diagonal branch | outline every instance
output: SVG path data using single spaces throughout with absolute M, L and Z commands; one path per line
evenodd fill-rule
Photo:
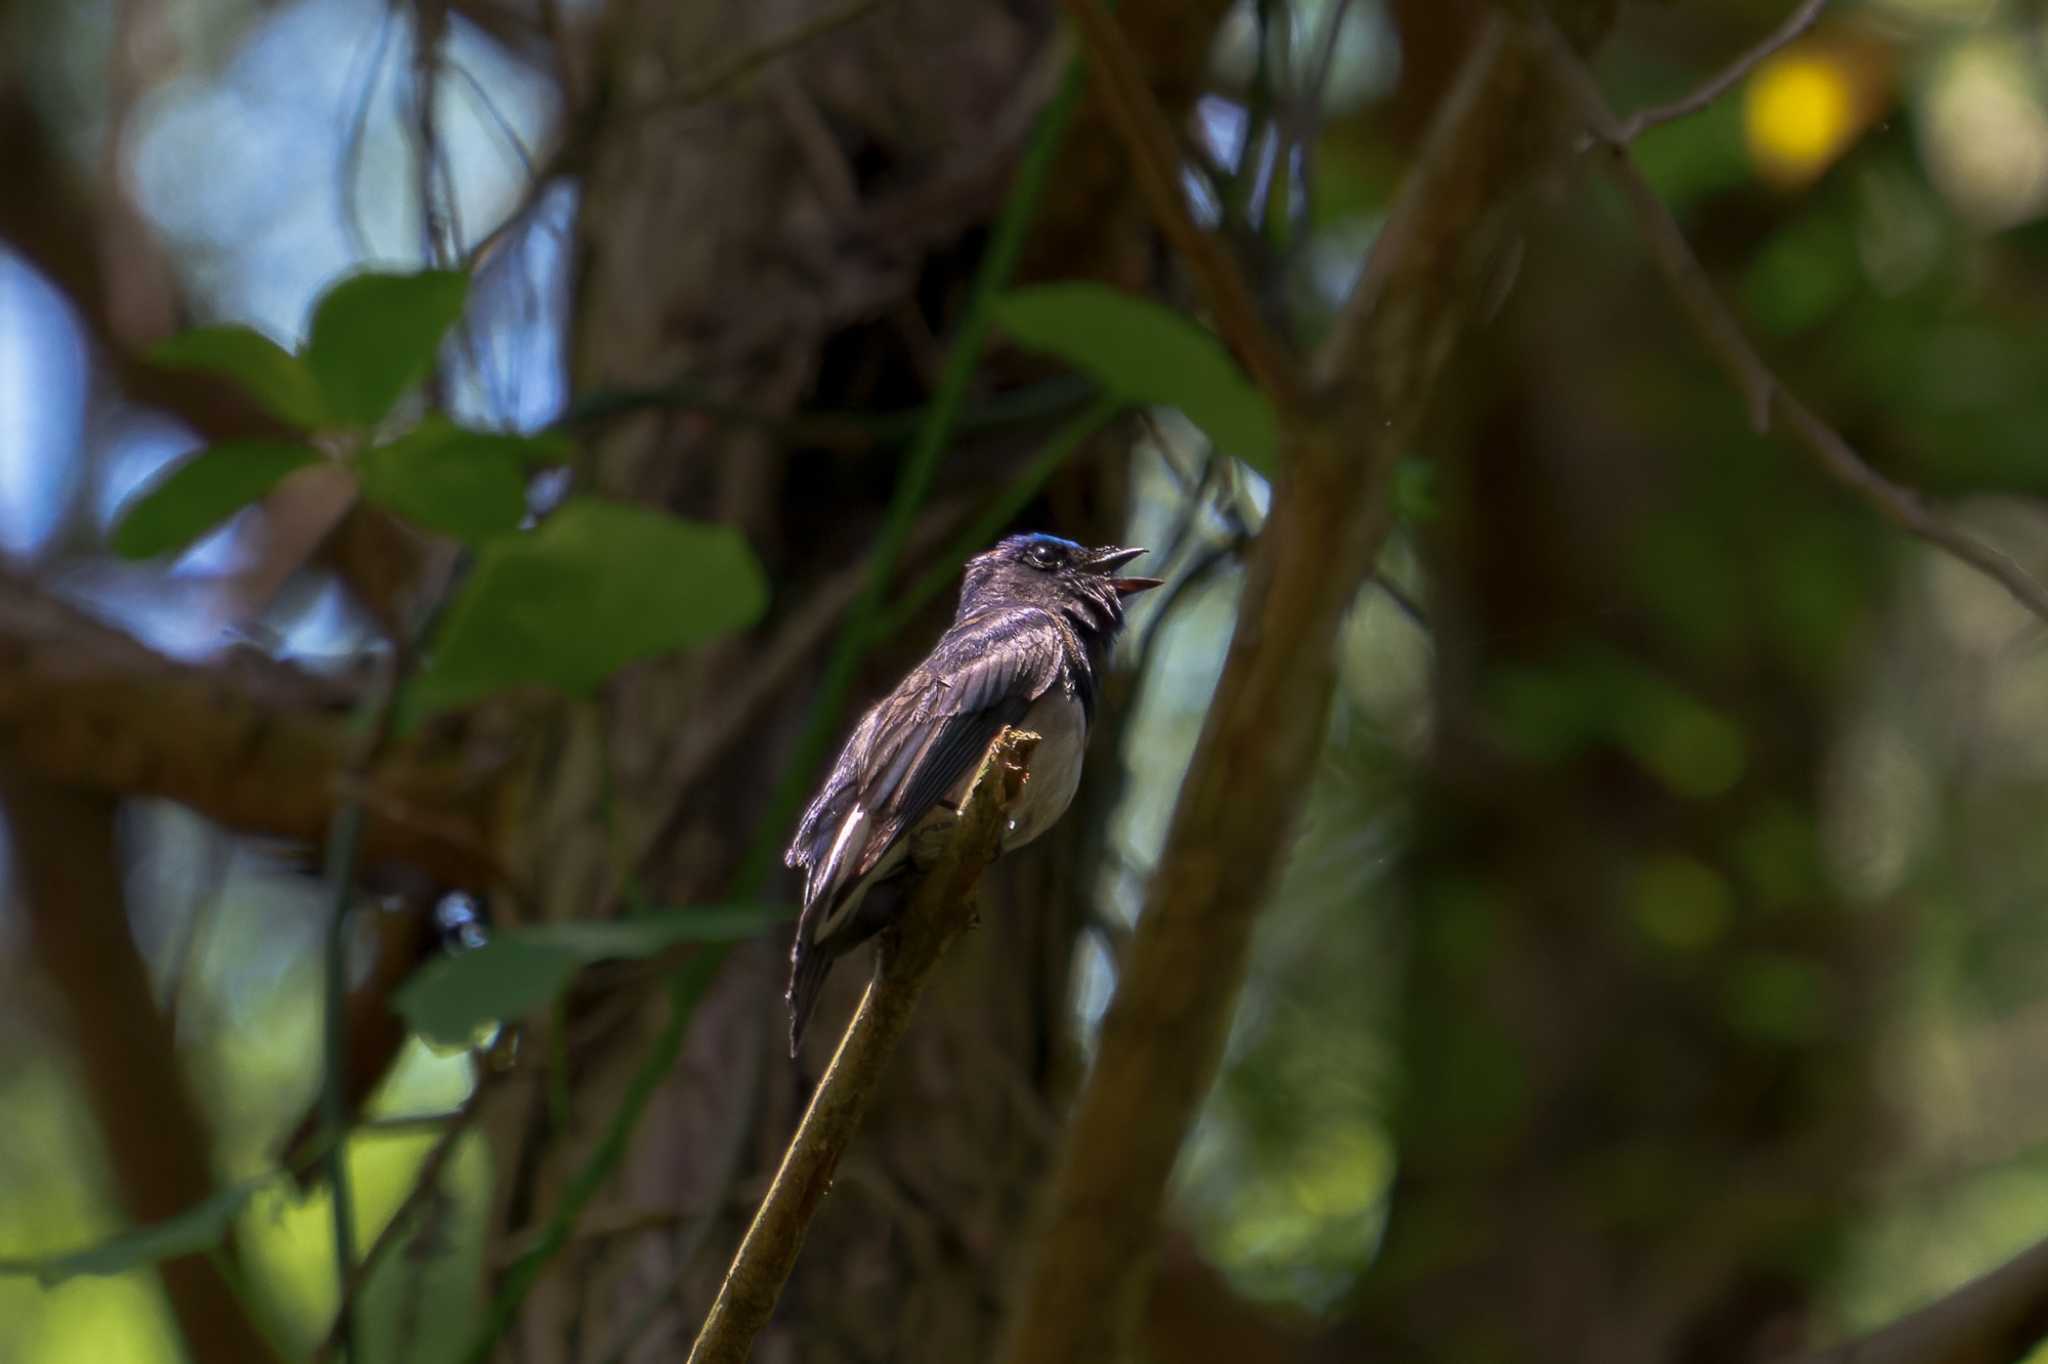
M 1716 360 L 1744 396 L 1758 431 L 1766 430 L 1774 414 L 1822 470 L 1899 528 L 1934 545 L 1997 582 L 2032 613 L 2048 621 L 2048 591 L 2008 554 L 1949 521 L 1927 505 L 1920 492 L 1885 477 L 1780 381 L 1751 344 L 1717 293 L 1677 222 L 1635 163 L 1589 70 L 1553 30 L 1546 28 L 1542 36 L 1558 79 L 1595 135 L 1608 145 L 1607 169 L 1625 196 L 1653 262 Z
M 983 762 L 957 823 L 940 831 L 941 843 L 898 929 L 879 956 L 877 970 L 784 1155 L 780 1168 L 737 1252 L 688 1359 L 691 1364 L 744 1364 L 758 1332 L 766 1325 L 799 1252 L 810 1221 L 866 1111 L 935 965 L 974 917 L 973 891 L 999 846 L 1006 808 L 1039 737 L 1013 729 L 997 742 Z
M 1295 367 L 1284 346 L 1267 327 L 1243 275 L 1215 235 L 1202 230 L 1192 219 L 1180 181 L 1181 163 L 1173 130 L 1142 74 L 1129 42 L 1098 0 L 1064 0 L 1085 48 L 1091 78 L 1112 124 L 1125 145 L 1136 178 L 1157 224 L 1192 270 L 1216 316 L 1218 327 L 1261 388 L 1285 411 L 1301 397 Z
M 2042 1240 L 1995 1269 L 1958 1287 L 1947 1295 L 1855 1341 L 1793 1360 L 1787 1364 L 2011 1364 L 2026 1357 L 2048 1334 L 2048 1242 Z
M 1564 159 L 1563 130 L 1541 116 L 1550 100 L 1539 57 L 1518 29 L 1497 17 L 1486 24 L 1437 120 L 1337 334 L 1319 361 L 1310 407 L 1283 412 L 1283 454 L 1268 522 L 1250 550 L 1236 629 L 1060 1160 L 1000 1357 L 1008 1364 L 1103 1364 L 1130 1356 L 1169 1178 L 1185 1135 L 1212 1084 L 1248 962 L 1253 927 L 1279 866 L 1324 736 L 1334 685 L 1333 647 L 1342 621 L 1371 570 L 1390 523 L 1390 470 L 1418 430 L 1445 361 L 1482 297 L 1489 265 L 1536 177 Z
M 206 667 L 175 663 L 11 574 L 0 572 L 0 758 L 47 779 L 91 793 L 170 798 L 232 829 L 318 845 L 343 797 L 350 743 L 344 689 L 253 655 Z M 358 788 L 367 814 L 363 845 L 366 862 L 409 862 L 454 885 L 502 883 L 491 840 L 491 820 L 523 761 L 517 748 L 465 755 L 423 739 L 391 745 Z

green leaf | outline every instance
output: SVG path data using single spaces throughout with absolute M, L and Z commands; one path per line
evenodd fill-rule
M 228 443 L 206 449 L 169 472 L 125 505 L 112 536 L 112 548 L 123 557 L 140 559 L 182 549 L 245 506 L 262 497 L 285 476 L 319 458 L 309 447 L 289 442 L 255 440 Z
M 456 271 L 428 271 L 414 274 L 367 273 L 347 279 L 326 292 L 316 308 L 303 358 L 325 397 L 326 407 L 337 421 L 368 429 L 384 419 L 405 391 L 426 377 L 443 336 L 460 316 L 467 296 L 468 276 Z
M 1271 404 L 1242 371 L 1217 338 L 1188 319 L 1160 305 L 1098 285 L 1077 283 L 1036 287 L 1000 295 L 993 304 L 998 322 L 1021 345 L 1059 355 L 1119 396 L 1134 402 L 1177 407 L 1221 448 L 1270 476 L 1275 470 L 1278 424 Z
M 641 960 L 682 942 L 729 942 L 757 936 L 793 916 L 789 907 L 744 905 L 666 909 L 618 920 L 560 922 L 504 931 L 478 949 L 429 963 L 393 993 L 394 1006 L 416 1032 L 443 1045 L 461 1045 L 490 1023 L 526 1017 L 550 1004 L 568 985 L 580 968 L 601 960 Z
M 732 905 L 656 909 L 616 920 L 580 920 L 551 923 L 520 931 L 525 939 L 575 953 L 585 962 L 607 959 L 640 959 L 683 942 L 731 942 L 754 938 L 795 916 L 792 908 L 779 905 Z
M 414 1030 L 435 1043 L 454 1047 L 469 1041 L 479 1028 L 496 1021 L 525 1018 L 550 1002 L 564 990 L 582 963 L 576 955 L 558 947 L 526 941 L 510 931 L 473 950 L 430 962 L 392 993 L 393 1006 Z
M 472 543 L 516 530 L 526 514 L 526 468 L 537 461 L 532 448 L 538 443 L 520 436 L 470 430 L 436 417 L 396 440 L 365 452 L 360 465 L 364 496 L 423 526 Z
M 1392 503 L 1397 519 L 1406 524 L 1421 526 L 1434 522 L 1441 512 L 1441 501 L 1436 466 L 1428 460 L 1413 456 L 1400 459 L 1393 468 Z
M 224 1243 L 228 1228 L 263 1181 L 256 1179 L 222 1191 L 199 1204 L 162 1221 L 128 1231 L 89 1247 L 58 1255 L 29 1259 L 0 1261 L 0 1274 L 34 1274 L 46 1288 L 78 1276 L 113 1276 L 184 1255 L 210 1250 Z
M 541 685 L 584 696 L 624 664 L 694 645 L 751 625 L 767 606 L 767 585 L 760 566 L 740 534 L 727 527 L 678 520 L 644 507 L 579 497 L 567 502 L 532 533 L 492 539 L 483 546 L 474 570 L 449 608 L 426 667 L 407 691 L 404 722 L 514 686 Z
M 166 368 L 215 374 L 235 381 L 274 415 L 295 426 L 309 430 L 322 424 L 326 415 L 320 388 L 306 364 L 263 334 L 241 324 L 202 327 L 167 339 L 150 352 L 151 361 Z

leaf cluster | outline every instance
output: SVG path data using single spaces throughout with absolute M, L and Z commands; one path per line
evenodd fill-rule
M 767 605 L 766 579 L 746 542 L 733 530 L 588 496 L 572 496 L 534 525 L 528 485 L 536 471 L 568 462 L 572 445 L 554 432 L 524 434 L 476 429 L 433 413 L 395 434 L 385 434 L 404 398 L 429 375 L 445 336 L 461 317 L 470 281 L 459 271 L 358 274 L 334 286 L 316 303 L 305 343 L 295 353 L 246 325 L 208 326 L 174 337 L 154 352 L 158 365 L 231 379 L 291 434 L 223 443 L 204 449 L 160 477 L 124 508 L 111 538 L 117 553 L 141 559 L 179 552 L 304 469 L 339 463 L 364 501 L 430 532 L 457 539 L 474 551 L 474 563 L 444 614 L 400 708 L 407 723 L 510 687 L 540 685 L 581 697 L 626 663 L 688 647 L 753 624 Z

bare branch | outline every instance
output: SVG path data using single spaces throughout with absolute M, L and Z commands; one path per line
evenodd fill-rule
M 1756 45 L 1742 54 L 1735 62 L 1680 99 L 1635 112 L 1613 129 L 1612 140 L 1623 145 L 1631 142 L 1646 130 L 1690 116 L 1703 110 L 1745 78 L 1761 64 L 1805 34 L 1820 18 L 1828 0 L 1803 0 L 1781 25 Z
M 1827 475 L 1861 498 L 1887 520 L 1991 577 L 2032 613 L 2048 621 L 2048 591 L 2007 553 L 1980 539 L 1930 509 L 1919 492 L 1886 478 L 1785 386 L 1761 358 L 1715 290 L 1677 222 L 1633 160 L 1589 71 L 1555 32 L 1545 28 L 1543 38 L 1558 77 L 1596 136 L 1608 144 L 1607 169 L 1626 197 L 1653 262 L 1719 364 L 1743 394 L 1757 430 L 1766 431 L 1773 413 Z
M 1110 120 L 1124 144 L 1137 181 L 1156 223 L 1191 269 L 1215 315 L 1219 330 L 1263 390 L 1284 410 L 1297 405 L 1301 392 L 1296 368 L 1284 345 L 1267 327 L 1242 273 L 1216 236 L 1201 229 L 1190 215 L 1182 185 L 1178 140 L 1154 96 L 1121 29 L 1096 0 L 1064 0 L 1085 48 L 1089 72 Z
M 780 1168 L 741 1244 L 689 1356 L 689 1364 L 743 1364 L 759 1331 L 766 1325 L 798 1254 L 810 1221 L 866 1111 L 934 967 L 974 916 L 973 891 L 1000 844 L 1004 810 L 1014 795 L 1038 736 L 1013 729 L 993 746 L 978 774 L 957 823 L 940 835 L 943 842 L 902 921 L 880 953 L 875 974 L 784 1155 Z
M 1519 31 L 1495 17 L 1476 40 L 1454 93 L 1446 99 L 1340 328 L 1318 362 L 1310 404 L 1283 416 L 1283 457 L 1269 517 L 1247 558 L 1239 621 L 1102 1033 L 1095 1063 L 1078 1101 L 1001 1357 L 1008 1364 L 1102 1364 L 1130 1356 L 1167 1183 L 1184 1137 L 1213 1081 L 1248 960 L 1252 931 L 1285 849 L 1324 735 L 1334 683 L 1332 655 L 1340 623 L 1369 575 L 1390 523 L 1390 472 L 1417 430 L 1446 358 L 1483 296 L 1487 267 L 1534 178 L 1569 152 L 1561 127 L 1540 117 L 1552 96 L 1542 79 L 1543 62 Z
M 232 829 L 318 844 L 342 796 L 348 752 L 346 690 L 258 656 L 239 657 L 208 668 L 175 663 L 15 577 L 0 571 L 0 757 L 55 782 L 102 794 L 171 798 Z M 488 836 L 492 814 L 520 760 L 518 751 L 468 755 L 422 739 L 392 745 L 359 788 L 367 813 L 363 847 L 366 860 L 408 862 L 457 886 L 503 883 Z
M 2041 1241 L 1995 1269 L 1914 1312 L 1856 1341 L 1796 1359 L 1787 1364 L 2011 1364 L 2026 1357 L 2048 1334 L 2048 1241 Z

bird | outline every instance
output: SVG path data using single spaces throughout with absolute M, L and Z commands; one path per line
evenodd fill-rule
M 788 991 L 791 1058 L 796 1058 L 816 997 L 835 961 L 897 920 L 907 905 L 912 882 L 908 834 L 940 803 L 957 811 L 987 752 L 1009 726 L 1039 733 L 1020 793 L 1007 812 L 1001 852 L 1021 847 L 1045 832 L 1064 812 L 1077 788 L 1101 672 L 1124 623 L 1123 598 L 1160 585 L 1160 579 L 1120 576 L 1116 571 L 1147 552 L 1144 548 L 1084 546 L 1048 533 L 1012 535 L 966 562 L 956 617 L 927 656 L 861 718 L 801 819 L 783 860 L 803 874 L 802 907 L 793 944 Z

